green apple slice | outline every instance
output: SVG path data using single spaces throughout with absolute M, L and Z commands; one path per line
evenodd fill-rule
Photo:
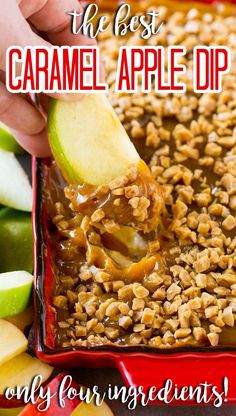
M 33 280 L 33 276 L 27 272 L 23 271 L 17 271 L 15 272 L 9 272 L 0 274 L 0 318 L 16 315 L 24 311 L 28 305 L 30 300 L 32 286 Z
M 13 153 L 6 152 L 0 149 L 0 203 L 7 206 L 24 211 L 32 211 L 32 189 L 27 176 L 20 164 L 17 160 Z
M 108 182 L 126 173 L 128 168 L 132 164 L 138 164 L 140 158 L 119 119 L 105 95 L 96 93 L 86 95 L 80 100 L 76 102 L 69 102 L 52 100 L 49 111 L 49 141 L 54 157 L 67 181 L 71 183 L 85 182 L 97 186 Z
M 19 144 L 18 144 L 9 128 L 4 124 L 5 123 L 0 122 L 0 148 L 3 150 L 19 155 L 24 154 L 24 151 Z
M 16 326 L 6 320 L 0 319 L 0 365 L 4 364 L 4 363 L 25 351 L 26 351 L 28 344 L 27 338 L 25 336 Z M 2 374 L 0 370 L 0 375 Z
M 30 387 L 33 378 L 38 375 L 41 375 L 42 379 L 42 383 L 48 380 L 52 373 L 53 369 L 52 367 L 42 362 L 36 358 L 31 356 L 26 353 L 22 353 L 0 366 L 0 395 L 2 395 L 7 387 L 11 387 L 13 388 L 16 386 L 22 387 L 26 386 Z
M 33 242 L 32 231 L 31 216 L 29 213 L 18 211 L 9 208 L 0 209 L 0 273 L 18 270 L 24 270 L 32 274 L 33 266 Z

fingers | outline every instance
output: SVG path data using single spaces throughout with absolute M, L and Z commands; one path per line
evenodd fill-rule
M 29 24 L 27 22 L 17 6 L 15 0 L 9 0 L 6 2 L 1 2 L 1 9 L 0 22 L 1 26 L 0 47 L 0 69 L 5 71 L 6 67 L 6 52 L 7 48 L 13 45 L 17 45 L 23 48 L 29 45 L 36 46 L 41 45 L 50 47 L 50 43 L 46 41 L 32 31 Z M 17 74 L 20 74 L 21 67 L 19 65 L 16 69 Z
M 25 18 L 26 19 L 27 19 L 31 16 L 39 11 L 43 8 L 47 1 L 48 0 L 17 0 L 17 2 L 22 13 Z
M 46 121 L 42 114 L 37 110 L 33 104 L 25 100 L 22 96 L 9 93 L 6 89 L 4 84 L 0 81 L 0 120 L 12 129 L 20 132 L 16 137 L 24 149 L 37 156 L 45 156 L 51 154 L 47 142 L 47 136 L 45 132 Z
M 3 83 L 0 82 L 0 117 L 1 121 L 7 124 L 12 128 L 20 131 L 25 134 L 36 134 L 43 130 L 45 126 L 45 119 L 35 107 L 31 104 L 18 95 L 9 93 L 6 89 Z
M 27 17 L 30 23 L 34 25 L 37 30 L 46 33 L 49 39 L 53 44 L 74 46 L 79 45 L 96 45 L 96 41 L 80 34 L 76 35 L 71 32 L 71 17 L 66 13 L 72 11 L 82 12 L 81 6 L 77 0 L 17 0 L 19 7 L 16 4 L 16 0 L 9 0 L 6 2 L 1 2 L 1 12 L 0 21 L 1 25 L 0 48 L 0 80 L 3 79 L 1 71 L 5 71 L 6 65 L 6 52 L 7 48 L 13 45 L 17 45 L 23 48 L 28 45 L 37 46 L 45 46 L 49 47 L 52 45 L 32 31 L 30 26 L 26 20 Z M 32 154 L 43 157 L 49 155 L 50 153 L 45 126 L 45 120 L 40 111 L 36 109 L 32 103 L 28 102 L 20 95 L 10 94 L 6 89 L 3 83 L 0 81 L 0 120 L 9 126 L 11 129 L 21 133 L 15 133 L 16 137 L 23 148 Z M 78 100 L 82 95 L 80 94 L 53 94 L 57 99 Z M 20 75 L 21 71 L 21 67 L 17 65 L 16 74 Z
M 9 0 L 11 7 L 5 1 L 1 7 L 0 23 L 2 23 L 0 41 L 0 70 L 5 70 L 6 66 L 6 52 L 7 48 L 13 45 L 17 45 L 23 48 L 28 45 L 35 46 L 45 46 L 49 47 L 52 45 L 32 31 L 30 26 L 17 6 L 15 0 Z M 78 100 L 81 96 L 78 94 L 70 94 L 57 93 L 53 94 L 48 94 L 55 98 L 65 100 Z M 31 5 L 32 6 L 31 11 L 36 11 L 36 16 L 38 15 L 37 11 L 39 8 L 39 4 L 43 5 L 45 2 L 45 0 L 26 0 L 29 2 L 28 7 Z M 21 75 L 21 64 L 17 64 L 15 70 L 16 68 L 16 75 Z M 6 23 L 6 27 L 4 28 L 5 21 Z M 21 3 L 18 5 L 21 6 Z
M 96 46 L 97 44 L 96 40 L 80 34 L 73 34 L 71 30 L 71 17 L 67 12 L 75 11 L 82 14 L 83 12 L 83 8 L 78 0 L 20 0 L 20 7 L 23 13 L 26 13 L 26 8 L 29 14 L 31 9 L 31 14 L 37 3 L 41 3 L 42 6 L 40 10 L 29 16 L 29 20 L 37 29 L 37 30 L 45 32 L 52 44 L 74 46 L 78 45 L 83 46 Z M 84 97 L 82 93 L 69 93 L 60 95 L 56 94 L 48 94 L 53 97 L 68 101 L 75 101 Z M 105 79 L 105 67 L 101 58 L 100 63 L 100 77 L 103 82 Z M 82 15 L 78 20 L 78 25 L 81 23 Z
M 80 34 L 76 35 L 71 32 L 71 18 L 68 14 L 68 12 L 77 11 L 77 13 L 82 13 L 83 9 L 78 0 L 21 0 L 19 6 L 21 9 L 23 14 L 26 13 L 26 7 L 29 13 L 30 6 L 31 8 L 31 14 L 33 10 L 35 10 L 32 15 L 28 16 L 31 23 L 40 31 L 47 33 L 49 39 L 53 44 L 74 46 L 79 45 L 85 46 L 90 45 L 96 45 L 96 40 Z M 36 11 L 39 5 L 41 2 L 41 10 Z
M 33 135 L 26 135 L 12 129 L 11 129 L 13 132 L 16 139 L 23 148 L 29 153 L 33 155 L 38 157 L 43 158 L 51 156 L 51 151 L 48 143 L 47 134 L 47 130 L 45 127 L 40 133 Z

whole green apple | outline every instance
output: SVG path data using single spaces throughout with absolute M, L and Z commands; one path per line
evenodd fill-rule
M 25 270 L 32 274 L 33 268 L 33 242 L 31 222 L 31 214 L 19 211 L 8 208 L 4 208 L 0 210 L 0 273 L 18 270 Z

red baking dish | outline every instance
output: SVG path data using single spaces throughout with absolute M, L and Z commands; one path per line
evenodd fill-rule
M 42 198 L 42 189 L 44 185 L 45 167 L 49 161 L 33 159 L 33 186 L 34 192 L 33 215 L 34 250 L 35 296 L 35 316 L 36 350 L 37 356 L 42 360 L 59 368 L 92 367 L 104 367 L 117 366 L 128 386 L 143 386 L 145 391 L 151 386 L 162 387 L 167 379 L 171 379 L 177 386 L 196 386 L 205 382 L 216 387 L 218 391 L 223 392 L 223 380 L 226 376 L 229 381 L 226 403 L 236 403 L 236 385 L 234 381 L 236 373 L 236 350 L 232 348 L 210 348 L 189 350 L 159 351 L 152 352 L 142 349 L 131 350 L 129 346 L 121 349 L 115 348 L 101 347 L 92 349 L 82 348 L 72 351 L 56 351 L 49 347 L 53 344 L 51 327 L 53 323 L 53 315 L 48 306 L 50 302 L 52 275 L 52 259 L 49 241 L 47 235 L 47 215 Z M 117 6 L 117 2 L 105 1 L 100 3 L 108 5 L 110 10 L 112 3 Z M 174 399 L 170 404 L 184 404 Z M 186 404 L 196 404 L 195 402 L 187 400 Z M 180 8 L 184 7 L 182 1 Z M 203 2 L 212 3 L 208 0 Z

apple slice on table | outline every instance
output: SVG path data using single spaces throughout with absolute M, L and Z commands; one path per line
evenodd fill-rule
M 21 408 L 16 407 L 18 408 L 0 408 L 0 416 L 19 416 L 19 415 L 24 408 L 25 407 L 19 407 Z
M 105 402 L 100 406 L 97 406 L 92 402 L 88 404 L 87 404 L 84 402 L 82 402 L 82 403 L 78 405 L 76 409 L 71 413 L 71 416 L 113 416 L 113 414 L 111 410 Z
M 16 315 L 24 311 L 29 304 L 30 299 L 33 280 L 33 276 L 27 272 L 23 271 L 16 271 L 14 272 L 0 273 L 0 318 Z
M 99 185 L 107 183 L 120 176 L 126 173 L 129 166 L 133 164 L 138 165 L 140 158 L 119 119 L 105 95 L 96 93 L 85 95 L 80 101 L 74 102 L 58 101 L 52 100 L 49 111 L 49 142 L 54 156 L 66 180 L 70 183 L 74 183 L 85 182 L 92 185 Z
M 34 317 L 34 309 L 32 303 L 29 307 L 19 314 L 10 317 L 6 317 L 5 319 L 10 322 L 23 332 L 25 331 L 27 327 L 28 327 L 32 324 Z
M 32 189 L 27 176 L 20 164 L 16 158 L 13 153 L 6 152 L 0 149 L 0 204 L 17 209 L 24 211 L 32 211 Z
M 53 371 L 52 367 L 42 362 L 38 358 L 33 357 L 26 353 L 21 353 L 23 354 L 18 355 L 0 366 L 0 408 L 18 407 L 22 406 L 22 400 L 14 398 L 11 400 L 7 399 L 4 395 L 4 393 L 7 387 L 11 387 L 13 388 L 17 386 L 20 388 L 25 386 L 30 387 L 33 379 L 35 376 L 40 375 L 42 378 L 42 384 L 44 384 L 50 377 Z
M 33 266 L 33 238 L 32 233 L 31 214 L 7 208 L 5 208 L 0 211 L 0 273 L 18 270 L 25 270 L 32 274 Z
M 18 155 L 24 154 L 24 151 L 19 144 L 18 144 L 9 128 L 4 124 L 5 123 L 0 122 L 0 148 L 8 152 L 11 152 Z
M 11 359 L 25 351 L 26 351 L 28 344 L 27 338 L 25 336 L 16 326 L 6 320 L 0 319 L 0 366 Z M 0 377 L 2 374 L 0 370 Z

